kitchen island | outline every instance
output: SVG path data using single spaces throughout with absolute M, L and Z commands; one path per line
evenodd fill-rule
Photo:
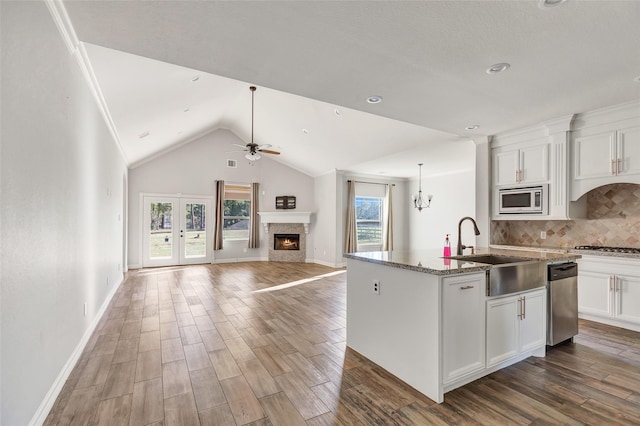
M 546 337 L 546 289 L 542 287 L 525 292 L 490 298 L 486 296 L 487 272 L 493 266 L 472 261 L 441 258 L 439 250 L 429 251 L 413 251 L 371 252 L 347 254 L 347 345 L 368 358 L 438 403 L 444 401 L 444 393 L 492 372 L 533 355 L 544 356 Z M 579 255 L 555 252 L 482 249 L 479 253 L 518 257 L 524 260 L 539 260 L 549 262 L 577 259 Z M 527 299 L 527 316 L 520 313 Z

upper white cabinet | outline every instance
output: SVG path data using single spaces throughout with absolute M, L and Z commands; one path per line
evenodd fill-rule
M 576 136 L 574 140 L 574 159 L 575 163 L 574 180 L 590 180 L 598 186 L 619 181 L 621 177 L 623 182 L 625 176 L 640 174 L 640 126 L 597 134 L 584 136 Z
M 492 220 L 534 220 L 567 219 L 570 214 L 567 191 L 568 163 L 567 155 L 568 147 L 568 136 L 573 115 L 548 121 L 538 126 L 504 134 L 495 135 L 491 142 L 492 213 Z M 499 190 L 502 188 L 534 186 L 535 185 L 547 185 L 548 189 L 543 201 L 547 205 L 542 209 L 549 214 L 499 214 Z
M 543 183 L 548 181 L 549 177 L 548 169 L 549 165 L 548 143 L 536 143 L 531 146 L 525 146 L 518 148 L 513 148 L 507 147 L 495 149 L 493 153 L 494 175 L 494 185 L 501 186 L 517 184 Z
M 636 103 L 579 115 L 571 139 L 572 162 L 571 185 L 571 200 L 576 200 L 592 189 L 604 185 L 614 183 L 640 183 L 640 104 Z

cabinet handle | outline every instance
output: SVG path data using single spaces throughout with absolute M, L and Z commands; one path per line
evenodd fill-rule
M 612 291 L 613 291 L 612 280 L 612 276 L 609 276 L 608 278 L 609 290 Z
M 617 162 L 616 174 L 620 174 L 621 170 L 621 159 L 619 158 L 618 157 Z
M 471 285 L 467 285 L 467 286 L 460 287 L 460 290 L 466 290 L 474 288 L 475 287 Z
M 522 307 L 523 305 L 522 312 L 522 318 L 523 320 L 526 319 L 526 296 L 523 296 L 522 301 Z
M 611 175 L 615 175 L 616 174 L 615 171 L 615 164 L 616 160 L 612 159 L 611 161 L 611 165 L 610 172 L 611 170 Z
M 518 314 L 517 316 L 521 321 L 522 317 L 522 298 L 519 298 L 518 301 Z
M 616 276 L 614 278 L 615 282 L 614 287 L 616 292 L 620 291 L 619 278 L 620 277 Z

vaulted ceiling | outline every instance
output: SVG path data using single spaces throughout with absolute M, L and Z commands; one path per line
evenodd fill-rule
M 251 137 L 249 84 L 256 84 L 255 142 L 271 144 L 283 153 L 278 160 L 314 176 L 335 168 L 361 173 L 406 177 L 417 174 L 416 163 L 424 161 L 426 173 L 443 173 L 467 166 L 470 139 L 524 127 L 565 115 L 640 99 L 640 1 L 567 1 L 555 7 L 541 7 L 538 0 L 510 2 L 433 1 L 419 2 L 314 1 L 202 2 L 162 1 L 63 1 L 73 26 L 86 49 L 127 158 L 132 166 L 212 130 L 229 129 L 247 143 Z M 490 66 L 505 61 L 512 67 L 493 76 L 484 71 Z M 382 96 L 382 103 L 368 104 L 367 96 Z M 465 130 L 469 125 L 479 125 L 478 130 Z

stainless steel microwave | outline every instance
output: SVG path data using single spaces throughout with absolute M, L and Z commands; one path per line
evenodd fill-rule
M 541 185 L 537 186 L 532 186 L 512 188 L 507 188 L 499 189 L 499 214 L 548 214 L 548 185 Z

